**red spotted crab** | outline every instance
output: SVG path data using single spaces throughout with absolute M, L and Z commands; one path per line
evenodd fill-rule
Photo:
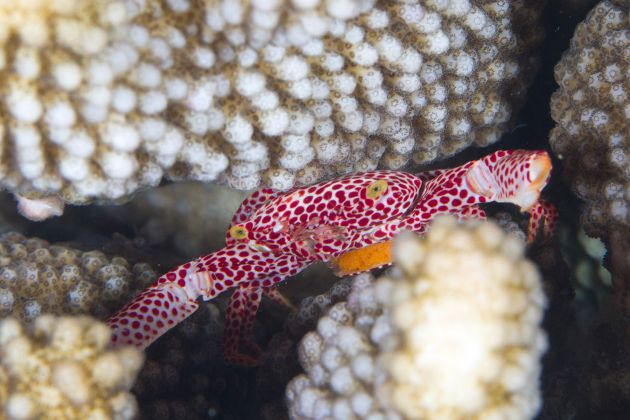
M 226 315 L 224 338 L 224 353 L 228 361 L 244 365 L 256 365 L 259 349 L 251 336 L 251 328 L 263 294 L 278 302 L 287 303 L 276 288 L 278 283 L 296 274 L 314 262 L 323 261 L 332 266 L 338 275 L 344 276 L 388 265 L 391 261 L 391 239 L 404 229 L 424 233 L 436 215 L 448 213 L 462 219 L 474 218 L 485 219 L 485 214 L 478 204 L 490 202 L 504 202 L 516 204 L 522 211 L 530 213 L 528 241 L 533 241 L 541 228 L 546 239 L 552 235 L 557 216 L 556 208 L 538 198 L 550 178 L 551 160 L 545 151 L 508 150 L 496 152 L 458 167 L 415 174 L 385 170 L 360 173 L 282 192 L 266 189 L 256 191 L 240 205 L 229 227 L 224 248 L 184 264 L 166 273 L 107 321 L 113 330 L 112 345 L 130 344 L 144 349 L 164 333 L 191 315 L 198 307 L 198 298 L 209 300 L 229 289 L 236 289 L 231 297 Z

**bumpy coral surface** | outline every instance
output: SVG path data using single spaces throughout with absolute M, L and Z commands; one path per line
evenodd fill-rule
M 578 25 L 569 48 L 555 68 L 555 78 L 560 86 L 551 99 L 552 116 L 558 125 L 551 132 L 550 143 L 557 156 L 564 160 L 563 170 L 577 195 L 586 201 L 582 219 L 585 228 L 590 235 L 607 236 L 609 226 L 628 232 L 630 227 L 630 135 L 628 129 L 630 125 L 630 5 L 623 1 L 602 1 L 588 15 L 584 22 Z
M 0 315 L 3 317 L 11 315 L 29 323 L 42 313 L 65 314 L 90 314 L 101 318 L 111 314 L 139 290 L 156 279 L 157 275 L 148 264 L 139 263 L 132 266 L 122 257 L 108 257 L 100 251 L 84 252 L 67 246 L 53 245 L 39 238 L 27 238 L 17 233 L 12 232 L 0 235 Z
M 181 182 L 150 189 L 137 194 L 131 202 L 121 206 L 102 206 L 96 210 L 102 217 L 137 226 L 140 235 L 152 246 L 172 246 L 182 260 L 194 258 L 225 246 L 225 235 L 233 215 L 241 203 L 249 194 L 216 184 L 203 184 L 196 182 Z
M 0 403 L 3 418 L 14 420 L 39 419 L 133 419 L 138 413 L 136 400 L 129 391 L 143 362 L 143 355 L 139 350 L 129 347 L 113 350 L 106 350 L 110 337 L 109 328 L 104 324 L 87 317 L 57 317 L 47 315 L 36 318 L 32 331 L 24 331 L 19 322 L 11 317 L 0 320 Z
M 164 341 L 157 342 L 147 353 L 147 362 L 140 372 L 133 390 L 138 399 L 139 406 L 145 418 L 159 420 L 166 419 L 183 418 L 192 420 L 208 418 L 208 411 L 215 409 L 221 417 L 228 414 L 233 397 L 244 389 L 237 387 L 225 387 L 226 383 L 240 381 L 239 372 L 229 372 L 223 360 L 221 350 L 222 319 L 219 308 L 212 302 L 203 304 L 198 312 L 164 337 Z
M 160 182 L 164 168 L 171 165 L 184 142 L 184 135 L 154 115 L 164 108 L 166 98 L 160 92 L 150 89 L 158 72 L 159 62 L 151 59 L 150 48 L 132 37 L 128 25 L 133 15 L 123 1 L 34 0 L 25 2 L 7 1 L 0 3 L 0 90 L 2 98 L 0 105 L 0 138 L 4 152 L 0 160 L 0 174 L 4 188 L 34 196 L 58 193 L 68 202 L 79 203 L 94 198 L 113 200 L 128 194 L 143 186 L 155 185 Z
M 331 0 L 215 1 L 104 0 L 92 3 L 75 0 L 33 0 L 26 2 L 3 2 L 0 6 L 0 93 L 0 138 L 5 146 L 0 161 L 1 186 L 30 198 L 58 193 L 67 202 L 82 203 L 94 199 L 112 201 L 159 182 L 163 177 L 209 181 L 220 179 L 236 189 L 251 189 L 262 183 L 282 190 L 329 175 L 377 167 L 399 168 L 412 159 L 420 164 L 453 154 L 471 144 L 484 146 L 499 139 L 533 74 L 533 50 L 541 35 L 537 21 L 542 1 L 431 0 L 421 1 Z
M 302 337 L 308 332 L 316 327 L 318 319 L 322 316 L 335 304 L 346 299 L 351 290 L 353 279 L 349 277 L 336 281 L 328 291 L 320 294 L 304 298 L 294 312 L 287 317 L 283 330 L 274 335 L 266 347 L 262 357 L 258 376 L 257 391 L 263 403 L 261 410 L 261 419 L 270 420 L 286 417 L 286 408 L 283 400 L 284 390 L 288 381 L 301 372 L 297 357 L 297 346 Z M 280 409 L 282 415 L 277 414 Z
M 523 241 L 502 232 L 494 223 L 469 223 L 464 228 L 451 219 L 436 220 L 430 235 L 423 239 L 411 236 L 398 238 L 394 250 L 396 268 L 387 276 L 376 281 L 368 274 L 357 276 L 347 302 L 336 303 L 318 322 L 317 329 L 304 337 L 299 348 L 300 361 L 306 373 L 293 379 L 286 388 L 290 417 L 295 419 L 396 418 L 506 418 L 523 419 L 532 418 L 539 409 L 538 379 L 540 372 L 540 356 L 546 346 L 546 340 L 540 326 L 545 299 L 539 276 L 533 264 L 524 258 Z

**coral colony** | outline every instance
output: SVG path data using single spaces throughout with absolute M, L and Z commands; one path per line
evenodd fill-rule
M 155 186 L 165 177 L 174 180 L 219 181 L 237 189 L 253 189 L 263 185 L 283 190 L 333 176 L 383 167 L 397 170 L 409 162 L 426 163 L 451 155 L 472 144 L 483 146 L 496 142 L 506 130 L 515 106 L 519 105 L 534 74 L 536 59 L 532 53 L 542 37 L 537 22 L 541 1 L 481 2 L 459 1 L 379 2 L 372 0 L 302 1 L 109 0 L 96 2 L 72 0 L 9 2 L 0 6 L 1 43 L 4 53 L 0 66 L 4 111 L 0 116 L 0 136 L 15 152 L 0 157 L 1 184 L 5 189 L 34 199 L 56 194 L 69 203 L 116 201 L 144 188 Z
M 394 245 L 394 262 L 402 270 L 376 280 L 368 274 L 356 276 L 347 300 L 335 304 L 317 323 L 317 328 L 305 335 L 298 349 L 299 359 L 306 373 L 292 379 L 287 388 L 287 398 L 290 416 L 301 419 L 332 418 L 387 418 L 397 413 L 405 418 L 466 417 L 531 418 L 540 408 L 539 382 L 539 357 L 546 347 L 546 339 L 539 325 L 545 305 L 545 299 L 538 273 L 532 263 L 524 259 L 523 243 L 506 234 L 494 224 L 469 222 L 464 226 L 457 226 L 454 219 L 439 219 L 424 240 L 407 235 Z
M 329 420 L 626 418 L 629 408 L 630 233 L 630 3 L 617 0 L 0 0 L 0 186 L 4 199 L 0 201 L 0 418 L 14 420 L 201 419 Z

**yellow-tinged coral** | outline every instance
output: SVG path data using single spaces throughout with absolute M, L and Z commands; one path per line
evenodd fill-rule
M 156 35 L 192 27 L 206 38 L 188 36 L 184 52 L 204 47 L 213 52 L 211 63 L 195 82 L 199 96 L 213 98 L 205 102 L 185 100 L 172 107 L 181 126 L 222 144 L 231 162 L 223 180 L 239 189 L 256 187 L 260 182 L 284 190 L 297 183 L 310 183 L 327 175 L 370 169 L 381 163 L 386 168 L 400 168 L 412 158 L 420 164 L 452 154 L 472 143 L 484 145 L 497 140 L 510 118 L 514 98 L 521 96 L 533 70 L 531 53 L 541 34 L 537 27 L 538 5 L 520 1 L 491 3 L 465 0 L 408 2 L 367 0 L 246 2 L 237 0 L 228 2 L 211 2 L 202 14 L 201 1 L 162 3 L 144 16 L 152 21 L 165 14 L 172 18 L 163 25 L 154 24 L 149 33 Z
M 421 1 L 365 0 L 209 0 L 101 0 L 96 2 L 56 1 L 3 2 L 0 11 L 1 42 L 0 79 L 0 137 L 5 145 L 0 161 L 1 186 L 32 198 L 55 194 L 72 203 L 119 199 L 143 187 L 156 185 L 165 176 L 173 179 L 220 180 L 237 189 L 252 189 L 262 183 L 280 189 L 313 182 L 325 176 L 377 167 L 399 168 L 412 159 L 420 164 L 453 154 L 471 144 L 484 146 L 497 140 L 507 127 L 514 106 L 518 105 L 534 69 L 532 53 L 541 36 L 538 20 L 543 0 L 486 1 L 478 0 Z
M 539 387 L 540 357 L 547 343 L 540 325 L 546 300 L 538 272 L 532 263 L 524 259 L 524 246 L 522 242 L 505 234 L 495 225 L 488 223 L 458 227 L 454 221 L 441 220 L 435 223 L 425 241 L 405 237 L 399 241 L 395 250 L 395 262 L 405 274 L 380 281 L 377 287 L 377 295 L 385 297 L 385 306 L 390 309 L 387 316 L 399 338 L 393 350 L 382 354 L 381 364 L 390 377 L 380 387 L 381 395 L 407 418 L 447 417 L 466 418 L 533 418 L 540 406 Z
M 101 318 L 107 316 L 124 304 L 138 291 L 157 278 L 157 274 L 146 263 L 138 263 L 132 266 L 122 257 L 108 257 L 100 251 L 91 251 L 87 252 L 61 245 L 52 245 L 40 238 L 27 238 L 15 232 L 0 235 L 0 315 L 4 317 L 11 315 L 29 323 L 42 313 L 65 314 L 89 314 Z
M 111 332 L 106 325 L 88 317 L 58 317 L 43 315 L 36 319 L 31 330 L 25 331 L 18 321 L 13 318 L 6 318 L 0 321 L 0 403 L 3 418 L 14 420 L 39 419 L 134 419 L 138 413 L 136 401 L 130 390 L 144 359 L 142 352 L 132 347 L 110 350 L 106 350 Z
M 376 281 L 368 274 L 357 276 L 347 301 L 336 304 L 318 321 L 317 329 L 304 336 L 299 349 L 300 362 L 307 373 L 294 378 L 288 385 L 286 393 L 290 417 L 294 419 L 397 418 L 419 419 L 434 418 L 490 419 L 499 418 L 528 419 L 534 417 L 540 406 L 539 387 L 540 357 L 546 346 L 546 339 L 540 325 L 546 301 L 537 269 L 524 256 L 524 242 L 488 222 L 468 222 L 462 227 L 454 219 L 444 218 L 436 221 L 425 239 L 410 235 L 396 239 L 393 250 L 395 267 L 388 275 Z
M 132 23 L 143 2 L 115 0 L 81 1 L 77 0 L 26 1 L 1 1 L 0 8 L 0 140 L 4 152 L 0 158 L 0 179 L 3 187 L 31 198 L 55 194 L 72 203 L 81 203 L 95 199 L 111 201 L 128 195 L 140 188 L 157 185 L 166 171 L 177 162 L 180 170 L 197 171 L 195 178 L 215 179 L 227 164 L 227 157 L 207 142 L 181 130 L 162 117 L 168 103 L 168 90 L 174 77 L 163 72 L 173 65 L 168 44 L 164 39 L 150 39 L 145 29 Z M 191 147 L 196 147 L 196 157 L 185 153 Z
M 630 5 L 623 1 L 601 1 L 588 15 L 584 21 L 577 26 L 570 47 L 555 68 L 555 78 L 560 87 L 552 96 L 551 105 L 552 116 L 557 125 L 550 133 L 550 143 L 556 155 L 564 160 L 563 171 L 578 196 L 587 202 L 582 215 L 583 225 L 588 234 L 607 237 L 610 228 L 630 233 L 630 135 L 628 130 L 630 119 Z

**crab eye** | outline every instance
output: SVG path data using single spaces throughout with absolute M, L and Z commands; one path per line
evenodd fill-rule
M 384 180 L 378 180 L 368 185 L 366 192 L 367 197 L 374 200 L 377 199 L 385 193 L 389 184 Z
M 240 240 L 246 238 L 248 234 L 248 230 L 244 227 L 240 225 L 237 225 L 230 228 L 230 236 L 234 239 Z

